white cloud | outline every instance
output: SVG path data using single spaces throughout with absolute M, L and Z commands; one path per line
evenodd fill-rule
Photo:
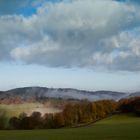
M 114 50 L 114 57 L 111 66 L 114 69 L 122 70 L 135 71 L 139 71 L 140 69 L 140 33 L 139 35 L 140 28 L 136 28 L 135 31 L 127 31 L 121 32 L 121 33 L 110 38 L 104 40 L 104 44 L 102 41 L 102 45 L 107 46 L 111 48 L 112 46 L 112 53 Z
M 34 63 L 54 67 L 58 66 L 63 67 L 103 67 L 107 69 L 121 70 L 138 71 L 140 70 L 139 63 L 140 55 L 139 42 L 140 35 L 138 34 L 140 22 L 140 11 L 138 6 L 126 3 L 109 0 L 71 0 L 67 1 L 63 1 L 58 3 L 47 3 L 37 9 L 37 14 L 30 17 L 16 16 L 1 16 L 0 19 L 0 60 L 7 59 L 12 59 L 15 61 L 22 61 L 26 63 Z

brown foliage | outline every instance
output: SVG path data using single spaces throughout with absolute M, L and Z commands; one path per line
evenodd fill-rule
M 37 112 L 33 112 L 31 116 L 28 116 L 24 113 L 21 114 L 18 118 L 14 117 L 10 119 L 9 123 L 12 129 L 32 129 L 51 128 L 58 128 L 66 126 L 74 126 L 78 124 L 94 122 L 95 121 L 101 119 L 110 115 L 115 111 L 116 107 L 116 103 L 113 101 L 109 100 L 105 100 L 93 102 L 91 102 L 84 100 L 85 101 L 76 102 L 78 103 L 67 104 L 62 112 L 54 114 L 45 114 L 42 118 L 41 113 Z

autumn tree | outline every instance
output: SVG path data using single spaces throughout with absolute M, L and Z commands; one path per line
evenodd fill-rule
M 53 119 L 54 123 L 54 127 L 57 128 L 64 127 L 65 123 L 63 113 L 59 112 L 61 113 L 58 113 L 54 114 L 54 121 Z
M 54 124 L 54 114 L 52 113 L 46 113 L 43 118 L 43 128 L 54 128 L 55 127 Z

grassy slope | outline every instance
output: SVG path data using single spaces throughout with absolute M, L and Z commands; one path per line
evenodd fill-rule
M 33 103 L 17 104 L 12 104 L 8 105 L 4 104 L 0 104 L 0 114 L 6 114 L 4 115 L 8 118 L 7 119 L 12 117 L 15 116 L 19 116 L 19 114 L 23 113 L 23 112 L 27 114 L 27 115 L 31 115 L 32 113 L 32 112 L 36 111 L 41 113 L 43 115 L 46 113 L 53 113 L 61 111 L 61 109 L 54 106 L 48 103 L 44 104 L 36 102 L 37 103 Z
M 21 113 L 24 112 L 28 112 L 37 107 L 41 107 L 39 108 L 43 107 L 43 105 L 39 103 L 27 103 L 25 104 L 12 104 L 8 105 L 4 104 L 0 104 L 0 110 L 4 110 L 7 116 L 10 117 L 17 116 Z
M 116 115 L 106 119 L 105 119 L 90 126 L 78 128 L 65 129 L 47 130 L 40 130 L 18 131 L 0 131 L 0 140 L 139 140 L 140 138 L 140 118 L 136 117 L 132 115 Z

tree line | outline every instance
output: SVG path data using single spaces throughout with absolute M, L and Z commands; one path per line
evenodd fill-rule
M 78 102 L 70 103 L 66 104 L 62 112 L 56 113 L 47 113 L 43 115 L 39 112 L 34 112 L 29 116 L 25 113 L 21 113 L 18 117 L 16 116 L 10 118 L 8 122 L 4 114 L 0 112 L 0 129 L 47 129 L 54 128 L 52 129 L 66 127 L 71 127 L 89 123 L 92 123 L 96 121 L 107 117 L 116 113 L 124 113 L 133 112 L 137 115 L 140 116 L 140 97 L 132 97 L 134 98 L 123 99 L 118 101 L 118 102 L 111 100 L 104 100 L 92 102 L 85 100 L 80 101 Z
M 81 101 L 77 103 L 72 104 L 67 104 L 62 112 L 56 113 L 55 114 L 49 113 L 50 114 L 46 113 L 46 114 L 42 116 L 40 112 L 34 112 L 29 116 L 26 115 L 28 114 L 23 113 L 18 116 L 20 117 L 14 117 L 10 118 L 9 123 L 10 129 L 46 129 L 55 128 L 68 127 L 75 126 L 80 124 L 84 124 L 97 121 L 98 120 L 106 117 L 112 114 L 116 109 L 116 102 L 111 100 L 104 100 L 100 101 L 93 102 L 85 101 Z
M 132 98 L 123 99 L 118 102 L 118 110 L 122 112 L 123 113 L 127 113 L 132 112 L 139 116 L 140 116 L 140 97 L 130 97 Z

